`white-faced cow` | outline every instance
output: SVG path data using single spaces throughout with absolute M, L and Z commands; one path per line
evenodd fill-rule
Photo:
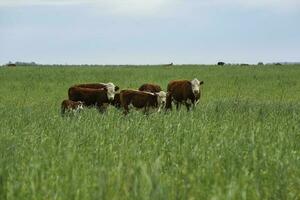
M 121 105 L 124 109 L 124 115 L 128 114 L 129 111 L 129 107 L 132 106 L 139 109 L 143 109 L 145 114 L 146 113 L 148 112 L 150 108 L 158 108 L 158 112 L 159 112 L 166 102 L 166 93 L 162 91 L 161 91 L 157 93 L 153 93 L 141 91 L 133 90 L 122 90 L 120 93 L 120 97 Z
M 86 88 L 80 87 L 71 87 L 68 92 L 69 98 L 70 100 L 75 101 L 82 101 L 84 105 L 85 106 L 89 107 L 93 107 L 95 106 L 99 111 L 103 111 L 105 109 L 105 105 L 107 105 L 112 101 L 114 100 L 115 92 L 115 91 L 114 87 L 105 87 L 101 89 Z
M 81 111 L 83 108 L 83 102 L 79 101 L 65 100 L 63 100 L 61 104 L 61 114 L 63 115 L 67 113 L 71 113 L 75 114 L 77 112 Z
M 185 104 L 188 111 L 192 105 L 195 106 L 198 102 L 201 96 L 201 91 L 200 86 L 205 82 L 197 80 L 196 78 L 192 80 L 176 80 L 169 82 L 167 89 L 167 96 L 166 109 L 172 109 L 172 103 L 173 101 L 176 105 L 177 109 L 179 109 L 180 104 Z
M 94 89 L 98 89 L 107 88 L 108 90 L 113 89 L 115 92 L 119 90 L 119 87 L 114 85 L 114 84 L 110 82 L 108 83 L 93 83 L 77 84 L 72 86 L 72 87 L 89 88 Z M 115 93 L 115 95 L 114 100 L 110 101 L 110 104 L 116 107 L 116 108 L 120 108 L 119 93 Z

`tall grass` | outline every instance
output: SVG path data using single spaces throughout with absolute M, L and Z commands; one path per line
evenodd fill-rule
M 291 67 L 229 67 L 225 68 L 209 67 L 178 67 L 168 68 L 122 67 L 84 68 L 74 67 L 4 68 L 0 69 L 0 199 L 152 199 L 300 199 L 300 69 L 298 65 Z M 156 113 L 145 116 L 140 112 L 132 110 L 128 116 L 123 116 L 121 112 L 111 106 L 105 114 L 100 114 L 94 109 L 85 110 L 77 116 L 61 118 L 59 110 L 61 101 L 67 97 L 67 90 L 70 85 L 77 83 L 111 81 L 123 88 L 136 88 L 146 82 L 159 83 L 165 90 L 169 80 L 178 79 L 191 79 L 195 77 L 204 81 L 203 96 L 200 103 L 195 110 L 187 113 L 184 107 L 180 110 L 166 113 Z

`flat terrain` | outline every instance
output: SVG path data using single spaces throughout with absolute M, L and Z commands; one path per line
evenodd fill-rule
M 70 199 L 138 199 L 192 199 L 238 200 L 245 199 L 300 199 L 300 66 L 236 67 L 191 66 L 167 68 L 157 67 L 33 67 L 0 68 L 0 199 L 26 199 L 30 200 L 53 199 L 65 200 Z M 188 112 L 183 106 L 180 111 L 174 111 L 166 113 L 155 113 L 145 116 L 140 112 L 132 111 L 127 117 L 111 106 L 106 114 L 100 114 L 94 109 L 86 110 L 77 116 L 61 118 L 60 113 L 60 102 L 67 97 L 67 88 L 75 83 L 96 82 L 113 82 L 122 88 L 136 88 L 146 82 L 159 83 L 165 90 L 169 80 L 180 79 L 191 79 L 195 77 L 204 81 L 201 101 L 195 110 Z

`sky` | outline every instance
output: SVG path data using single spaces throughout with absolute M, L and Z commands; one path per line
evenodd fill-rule
M 214 64 L 220 61 L 228 63 L 289 62 L 300 62 L 300 0 L 254 0 L 250 1 L 242 0 L 91 0 L 0 0 L 0 64 L 19 61 L 46 64 L 165 64 L 173 62 L 175 64 Z

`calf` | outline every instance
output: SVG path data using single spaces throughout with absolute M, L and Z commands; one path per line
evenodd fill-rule
M 161 91 L 157 93 L 153 93 L 141 91 L 133 90 L 122 90 L 120 93 L 121 106 L 124 108 L 124 113 L 125 115 L 129 113 L 129 105 L 131 105 L 136 108 L 140 109 L 144 109 L 144 113 L 148 112 L 150 107 L 151 108 L 158 108 L 158 112 L 160 111 L 161 107 L 165 105 L 166 99 L 166 93 L 162 91 Z
M 85 106 L 90 107 L 95 106 L 99 111 L 103 111 L 102 108 L 104 108 L 104 104 L 108 104 L 109 103 L 114 99 L 115 93 L 114 89 L 112 88 L 107 88 L 105 87 L 101 89 L 86 88 L 78 87 L 70 87 L 68 92 L 69 96 L 69 99 L 73 101 L 82 101 L 84 105 Z
M 169 82 L 167 89 L 168 94 L 167 95 L 166 109 L 172 109 L 172 102 L 173 100 L 176 105 L 177 109 L 178 109 L 180 104 L 185 104 L 187 109 L 188 110 L 189 110 L 191 105 L 195 106 L 198 102 L 201 96 L 200 85 L 201 85 L 205 82 L 194 79 L 190 81 L 188 80 L 177 80 Z
M 79 101 L 65 100 L 63 100 L 61 104 L 61 113 L 63 116 L 66 112 L 70 113 L 71 112 L 75 113 L 83 109 L 83 102 Z
M 145 91 L 155 93 L 162 91 L 161 87 L 159 85 L 146 83 L 144 84 L 141 86 L 140 86 L 138 90 L 141 91 Z

